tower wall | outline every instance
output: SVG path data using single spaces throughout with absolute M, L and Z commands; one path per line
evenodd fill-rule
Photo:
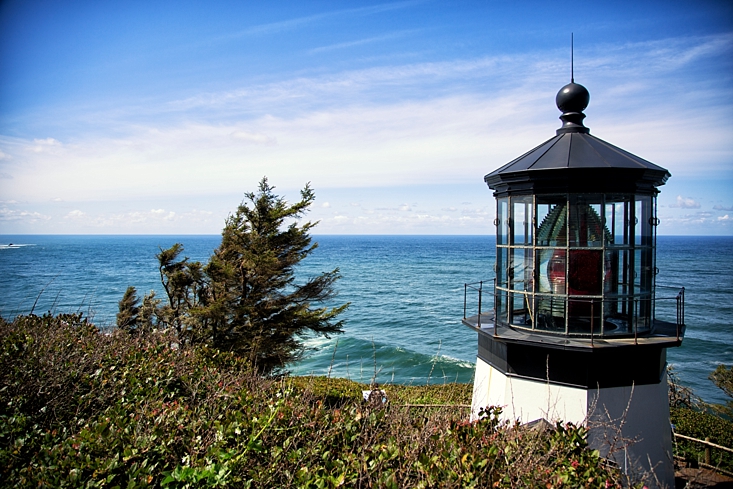
M 553 384 L 538 380 L 509 376 L 477 357 L 472 406 L 472 420 L 478 419 L 480 409 L 489 406 L 502 406 L 502 418 L 513 421 L 517 419 L 524 423 L 543 418 L 551 422 L 560 420 L 577 424 L 584 423 L 587 413 L 587 391 L 583 389 Z
M 544 381 L 507 375 L 479 357 L 476 364 L 471 415 L 472 420 L 478 419 L 480 410 L 489 406 L 502 407 L 501 419 L 515 422 L 528 423 L 542 418 L 550 422 L 563 421 L 586 426 L 589 430 L 589 444 L 591 448 L 598 449 L 602 456 L 614 460 L 622 471 L 634 480 L 646 479 L 649 487 L 674 487 L 674 475 L 672 453 L 672 436 L 669 414 L 666 372 L 659 383 L 595 389 L 560 385 Z
M 618 387 L 588 391 L 588 412 L 589 442 L 590 446 L 599 450 L 602 456 L 615 460 L 621 470 L 631 476 L 652 476 L 650 482 L 659 482 L 663 486 L 674 487 L 673 445 L 669 406 L 667 377 L 666 371 L 658 384 Z

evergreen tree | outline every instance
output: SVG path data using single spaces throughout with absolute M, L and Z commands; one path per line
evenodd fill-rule
M 342 332 L 343 321 L 336 318 L 349 304 L 329 308 L 323 304 L 336 296 L 334 285 L 340 276 L 338 268 L 296 283 L 295 267 L 318 247 L 308 233 L 317 224 L 312 222 L 299 223 L 316 197 L 308 184 L 301 190 L 301 200 L 291 205 L 275 194 L 267 179 L 263 177 L 257 193 L 247 193 L 235 213 L 227 218 L 220 245 L 214 252 L 206 266 L 180 258 L 184 246 L 177 244 L 157 254 L 161 280 L 168 302 L 160 307 L 153 294 L 146 296 L 141 307 L 133 287 L 129 288 L 120 304 L 118 327 L 126 327 L 132 317 L 151 326 L 154 317 L 160 326 L 174 328 L 181 342 L 206 344 L 218 349 L 232 351 L 251 359 L 261 372 L 268 374 L 299 358 L 304 351 L 303 339 L 311 334 L 327 336 Z
M 194 341 L 199 335 L 202 326 L 198 320 L 198 312 L 207 301 L 208 289 L 208 282 L 200 262 L 189 262 L 187 256 L 180 260 L 180 256 L 184 249 L 182 244 L 176 243 L 171 248 L 163 250 L 156 255 L 159 265 L 160 280 L 167 297 L 167 303 L 158 309 L 157 314 L 160 322 L 166 327 L 174 328 L 182 341 Z
M 298 358 L 303 351 L 303 336 L 312 333 L 326 335 L 342 332 L 343 321 L 337 321 L 336 317 L 345 310 L 348 304 L 332 308 L 323 307 L 322 303 L 335 296 L 334 284 L 340 276 L 338 268 L 308 279 L 301 283 L 295 283 L 295 266 L 317 248 L 317 244 L 312 242 L 309 232 L 316 224 L 311 222 L 298 223 L 316 197 L 308 184 L 301 192 L 301 200 L 291 205 L 273 192 L 265 177 L 260 183 L 258 192 L 245 194 L 246 199 L 226 221 L 221 244 L 215 251 L 205 270 L 209 279 L 211 302 L 201 314 L 209 322 L 214 345 L 219 348 L 236 351 L 249 356 L 262 371 L 269 372 Z
M 138 322 L 138 316 L 140 311 L 139 300 L 135 287 L 129 286 L 119 303 L 119 311 L 116 317 L 117 327 L 126 331 L 131 332 L 137 330 Z
M 132 334 L 140 334 L 151 330 L 156 327 L 160 321 L 160 308 L 159 306 L 160 300 L 156 299 L 153 291 L 143 297 L 142 305 L 137 295 L 137 291 L 135 287 L 129 286 L 119 303 L 119 311 L 116 317 L 116 321 L 117 327 Z
M 730 419 L 733 419 L 733 396 L 733 366 L 728 366 L 721 364 L 710 374 L 709 378 L 725 393 L 729 400 L 727 400 L 725 405 L 718 405 L 712 407 Z

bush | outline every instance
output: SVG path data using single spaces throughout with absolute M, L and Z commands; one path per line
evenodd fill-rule
M 620 474 L 604 465 L 597 452 L 587 449 L 585 429 L 568 424 L 541 431 L 499 423 L 497 409 L 489 409 L 487 418 L 475 423 L 459 420 L 454 409 L 410 409 L 400 405 L 407 401 L 450 401 L 467 395 L 471 388 L 455 385 L 420 387 L 411 398 L 406 387 L 388 386 L 391 402 L 385 406 L 363 403 L 360 391 L 366 387 L 344 379 L 289 378 L 261 378 L 248 364 L 232 355 L 201 347 L 181 347 L 168 332 L 154 332 L 133 336 L 120 331 L 104 335 L 78 315 L 20 317 L 11 323 L 0 320 L 0 486 L 9 487 L 388 487 L 591 487 L 619 486 Z
M 676 433 L 702 440 L 709 437 L 709 441 L 726 447 L 733 447 L 733 422 L 727 420 L 710 413 L 686 408 L 671 408 L 671 421 L 675 428 Z M 704 460 L 704 448 L 701 444 L 681 439 L 676 439 L 675 455 L 699 462 Z M 719 450 L 712 449 L 712 464 L 733 473 L 733 454 Z

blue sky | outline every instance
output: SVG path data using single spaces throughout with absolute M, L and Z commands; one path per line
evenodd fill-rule
M 592 93 L 585 123 L 593 134 L 670 170 L 672 176 L 659 197 L 660 234 L 733 235 L 733 3 L 727 1 L 573 2 L 346 2 L 242 2 L 128 1 L 123 2 L 6 0 L 0 4 L 0 233 L 163 234 L 217 234 L 227 216 L 264 175 L 291 201 L 307 181 L 318 195 L 309 217 L 320 221 L 315 234 L 493 234 L 494 200 L 482 177 L 554 135 L 560 124 L 554 95 L 570 79 L 570 32 L 575 36 L 575 79 Z

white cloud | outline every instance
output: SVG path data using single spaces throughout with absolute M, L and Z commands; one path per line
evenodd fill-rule
M 48 195 L 65 202 L 161 200 L 161 205 L 172 208 L 164 199 L 237 193 L 254 188 L 264 174 L 280 188 L 300 188 L 309 180 L 318 189 L 479 182 L 481 177 L 549 138 L 560 124 L 554 102 L 559 73 L 566 72 L 565 53 L 542 52 L 538 53 L 385 66 L 293 78 L 254 86 L 244 86 L 147 107 L 127 107 L 89 119 L 92 129 L 67 136 L 32 138 L 0 137 L 0 195 L 12 201 L 48 202 Z M 731 52 L 732 34 L 598 47 L 587 51 L 575 71 L 587 74 L 582 81 L 593 94 L 586 121 L 594 134 L 669 169 L 678 178 L 693 174 L 714 177 L 729 169 L 733 148 L 730 105 L 711 106 L 715 93 L 692 89 L 680 76 L 693 62 Z M 190 215 L 162 210 L 127 212 L 118 207 L 116 212 L 84 215 L 89 226 L 154 226 L 211 219 L 204 214 Z M 447 214 L 468 203 L 444 202 L 440 210 L 422 211 L 426 198 L 411 205 L 390 202 L 390 211 L 419 209 L 414 222 L 446 222 Z M 384 224 L 395 218 L 386 210 L 353 202 L 361 214 Z M 289 28 L 315 19 L 306 18 L 258 27 L 265 30 Z M 674 207 L 699 210 L 701 203 L 679 195 Z M 482 220 L 490 214 L 460 211 L 465 220 Z M 340 214 L 329 219 L 353 219 Z
M 215 220 L 214 212 L 195 209 L 181 213 L 159 208 L 146 211 L 136 210 L 121 212 L 84 211 L 77 209 L 69 212 L 62 218 L 65 222 L 64 232 L 97 232 L 101 233 L 116 232 L 139 232 L 146 233 L 175 232 L 174 226 L 181 226 L 189 232 L 199 232 L 210 229 Z
M 701 204 L 690 198 L 685 198 L 680 195 L 678 195 L 676 199 L 676 204 L 669 206 L 672 207 L 676 207 L 684 209 L 697 209 L 701 207 Z
M 174 195 L 194 195 L 235 192 L 250 188 L 265 174 L 280 187 L 299 187 L 310 180 L 316 188 L 399 184 L 408 180 L 414 183 L 457 181 L 487 172 L 526 150 L 523 139 L 533 128 L 530 123 L 521 129 L 500 129 L 501 124 L 515 112 L 517 99 L 482 100 L 471 97 L 454 97 L 423 102 L 402 102 L 394 105 L 351 107 L 311 113 L 291 120 L 269 116 L 236 125 L 191 123 L 163 128 L 130 128 L 135 132 L 123 138 L 106 138 L 75 142 L 41 158 L 24 157 L 15 168 L 17 184 L 0 190 L 17 199 L 39 199 L 53 193 L 67 202 L 80 199 L 102 200 Z M 248 134 L 265 134 L 278 141 L 278 145 L 258 144 L 241 145 L 239 140 L 230 136 L 237 131 Z M 14 140 L 15 150 L 32 144 Z M 485 163 L 490 150 L 492 163 Z
M 308 51 L 308 54 L 317 54 L 319 53 L 358 46 L 375 43 L 402 37 L 414 31 L 400 31 L 384 35 L 350 41 L 314 48 Z
M 316 212 L 316 217 L 320 222 L 316 233 L 331 234 L 388 234 L 397 232 L 405 234 L 490 234 L 494 229 L 491 223 L 493 219 L 493 207 L 489 205 L 477 208 L 452 209 L 444 204 L 444 200 L 451 201 L 449 196 L 435 196 L 420 205 L 420 211 L 417 210 L 415 204 L 400 204 L 394 203 L 395 196 L 407 190 L 402 190 L 386 196 L 380 191 L 374 193 L 368 190 L 358 191 L 359 196 L 370 204 L 376 203 L 387 204 L 386 206 L 362 206 L 346 215 L 342 214 L 332 215 Z M 406 205 L 412 209 L 408 212 L 404 211 Z M 459 195 L 465 195 L 465 191 L 455 193 Z
M 308 25 L 321 22 L 330 18 L 339 17 L 349 17 L 369 15 L 382 12 L 387 11 L 405 8 L 416 3 L 412 1 L 407 1 L 403 2 L 396 2 L 356 8 L 328 11 L 312 15 L 294 18 L 286 20 L 262 24 L 251 26 L 237 33 L 221 37 L 224 39 L 255 35 L 269 34 L 292 30 Z
M 328 202 L 325 202 L 321 204 L 321 207 L 324 208 L 330 208 L 331 206 L 332 205 Z
M 724 211 L 733 211 L 733 206 L 728 206 L 717 205 L 713 206 L 714 211 L 715 210 Z
M 61 143 L 57 140 L 51 137 L 43 139 L 34 139 L 33 142 L 34 144 L 28 147 L 28 150 L 36 153 L 40 153 L 45 152 L 52 148 L 61 146 Z
M 82 218 L 86 216 L 86 214 L 80 210 L 73 210 L 68 213 L 64 218 L 69 219 L 77 219 Z
M 256 133 L 252 133 L 245 131 L 239 130 L 235 130 L 230 134 L 233 139 L 258 144 L 277 144 L 276 139 L 263 134 Z
M 713 212 L 702 211 L 691 214 L 677 215 L 664 215 L 660 216 L 662 228 L 668 235 L 672 229 L 675 234 L 688 234 L 692 231 L 699 235 L 701 231 L 704 233 L 715 234 L 726 228 L 733 219 L 727 214 L 723 216 L 713 216 Z
M 40 221 L 47 221 L 51 219 L 51 217 L 38 212 L 21 210 L 15 210 L 4 207 L 0 209 L 0 221 L 27 221 L 33 223 Z

